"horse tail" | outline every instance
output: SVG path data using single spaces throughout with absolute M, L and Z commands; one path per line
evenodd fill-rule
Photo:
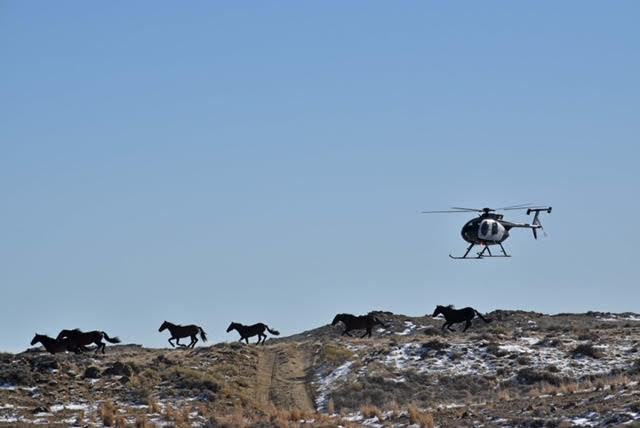
M 105 331 L 100 332 L 102 333 L 105 339 L 106 340 L 110 343 L 119 343 L 122 341 L 117 337 L 110 338 Z
M 376 323 L 380 324 L 383 328 L 387 328 L 387 326 L 381 321 L 376 317 L 373 318 Z
M 200 336 L 203 342 L 206 342 L 207 340 L 206 334 L 205 334 L 204 330 L 200 327 L 198 327 L 200 334 Z
M 474 309 L 474 311 L 479 318 L 480 318 L 487 323 L 493 322 L 492 321 L 492 319 L 485 319 L 478 311 Z
M 277 336 L 278 335 L 280 335 L 280 332 L 274 329 L 274 330 L 271 329 L 267 326 L 265 326 L 270 333 Z

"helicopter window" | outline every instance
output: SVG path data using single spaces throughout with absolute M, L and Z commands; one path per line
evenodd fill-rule
M 497 222 L 492 224 L 492 235 L 496 235 L 498 232 L 498 226 Z
M 487 234 L 489 230 L 489 225 L 487 222 L 483 222 L 481 225 L 480 229 L 480 233 L 483 235 L 487 235 Z

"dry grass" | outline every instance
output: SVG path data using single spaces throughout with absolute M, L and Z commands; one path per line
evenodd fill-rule
M 138 415 L 135 420 L 135 427 L 138 428 L 155 428 L 155 424 L 153 422 L 149 421 L 146 415 L 142 414 L 143 415 Z
M 168 421 L 173 421 L 175 417 L 175 414 L 172 406 L 171 405 L 167 405 L 165 409 L 165 413 L 164 418 L 165 419 Z
M 127 428 L 129 425 L 127 423 L 124 415 L 118 415 L 115 417 L 115 421 L 114 423 L 116 428 Z
M 287 424 L 287 425 L 291 422 L 297 423 L 303 420 L 315 419 L 317 415 L 312 413 L 305 412 L 297 408 L 287 409 L 277 409 L 273 408 L 269 413 L 269 421 L 278 423 L 282 425 Z
M 362 407 L 360 411 L 363 416 L 365 419 L 369 419 L 375 417 L 380 421 L 384 420 L 383 419 L 383 416 L 381 411 L 375 406 L 371 405 L 367 405 Z
M 419 409 L 416 406 L 412 405 L 408 407 L 409 420 L 411 424 L 418 424 L 424 428 L 435 428 L 435 422 L 432 414 L 428 412 L 424 412 Z
M 218 420 L 223 424 L 227 424 L 234 427 L 241 428 L 246 428 L 253 422 L 243 414 L 241 410 L 237 409 L 229 415 L 223 417 Z
M 148 407 L 151 413 L 161 414 L 161 408 L 158 402 L 155 398 L 155 397 L 150 396 L 148 400 Z
M 102 423 L 106 426 L 111 427 L 109 426 L 114 426 L 115 422 L 115 413 L 116 409 L 114 404 L 111 400 L 103 402 L 101 407 L 100 412 Z
M 502 389 L 498 391 L 498 399 L 501 401 L 510 401 L 512 398 L 508 390 L 504 389 Z
M 399 417 L 401 411 L 400 408 L 399 404 L 394 400 L 392 400 L 387 409 L 391 411 L 391 415 L 394 419 L 395 418 Z
M 579 391 L 583 385 L 578 384 L 580 383 L 575 382 L 572 382 L 561 385 L 559 388 L 560 392 L 565 395 L 573 394 Z

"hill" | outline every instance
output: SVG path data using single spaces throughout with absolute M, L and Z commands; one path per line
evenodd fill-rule
M 488 324 L 476 319 L 468 332 L 443 332 L 440 327 L 444 321 L 427 316 L 413 317 L 382 312 L 374 313 L 386 322 L 386 328 L 378 328 L 371 339 L 341 337 L 342 326 L 325 326 L 284 338 L 270 339 L 265 346 L 224 343 L 193 349 L 147 349 L 137 345 L 108 346 L 106 354 L 45 354 L 40 347 L 17 354 L 0 354 L 0 426 L 52 425 L 71 426 L 296 426 L 302 424 L 317 426 L 399 426 L 417 424 L 424 426 L 578 426 L 628 425 L 640 427 L 640 316 L 631 313 L 621 314 L 598 313 L 546 315 L 532 312 L 500 310 L 487 315 L 494 321 Z

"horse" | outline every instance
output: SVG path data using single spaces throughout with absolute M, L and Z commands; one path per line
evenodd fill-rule
M 339 322 L 343 322 L 345 326 L 345 329 L 342 334 L 343 335 L 353 336 L 349 332 L 352 330 L 366 330 L 364 334 L 359 337 L 363 338 L 368 335 L 371 338 L 372 328 L 376 325 L 380 325 L 384 328 L 388 327 L 375 316 L 370 314 L 367 315 L 355 316 L 351 314 L 341 313 L 343 314 L 337 314 L 334 318 L 331 325 L 334 326 Z
M 239 340 L 240 342 L 244 339 L 247 344 L 249 344 L 249 338 L 258 335 L 258 340 L 255 344 L 260 344 L 262 339 L 263 346 L 267 337 L 264 333 L 266 329 L 272 334 L 277 336 L 281 333 L 279 331 L 270 329 L 266 324 L 262 323 L 258 323 L 253 325 L 247 326 L 240 323 L 232 322 L 229 326 L 226 331 L 229 332 L 235 329 L 239 333 L 241 337 Z
M 466 322 L 463 332 L 467 330 L 470 325 L 471 327 L 471 321 L 476 315 L 486 323 L 490 323 L 492 319 L 486 319 L 477 311 L 471 307 L 466 307 L 458 310 L 453 308 L 453 305 L 444 306 L 438 305 L 435 309 L 432 316 L 435 317 L 440 314 L 444 316 L 446 320 L 442 327 L 443 330 L 446 326 L 451 331 L 456 331 L 451 328 L 452 324 L 463 322 Z
M 55 339 L 45 335 L 38 334 L 36 333 L 34 337 L 30 343 L 32 346 L 39 342 L 44 346 L 45 350 L 52 354 L 61 352 L 65 352 L 69 350 L 69 340 L 61 340 Z
M 107 333 L 103 331 L 97 331 L 83 332 L 78 328 L 71 330 L 62 330 L 57 337 L 57 340 L 68 339 L 71 349 L 76 348 L 80 349 L 80 348 L 93 343 L 97 346 L 95 352 L 96 353 L 101 350 L 104 355 L 105 349 L 106 344 L 102 340 L 104 339 L 110 343 L 121 343 L 120 339 L 117 337 L 110 338 Z
M 168 340 L 172 347 L 176 347 L 171 340 L 176 339 L 176 345 L 181 346 L 179 347 L 193 348 L 198 341 L 197 337 L 198 331 L 203 342 L 207 341 L 206 335 L 203 329 L 196 325 L 188 325 L 186 326 L 176 325 L 165 320 L 159 329 L 159 333 L 166 329 L 168 329 L 171 334 L 171 336 Z M 179 338 L 189 337 L 192 339 L 189 345 L 179 344 Z

